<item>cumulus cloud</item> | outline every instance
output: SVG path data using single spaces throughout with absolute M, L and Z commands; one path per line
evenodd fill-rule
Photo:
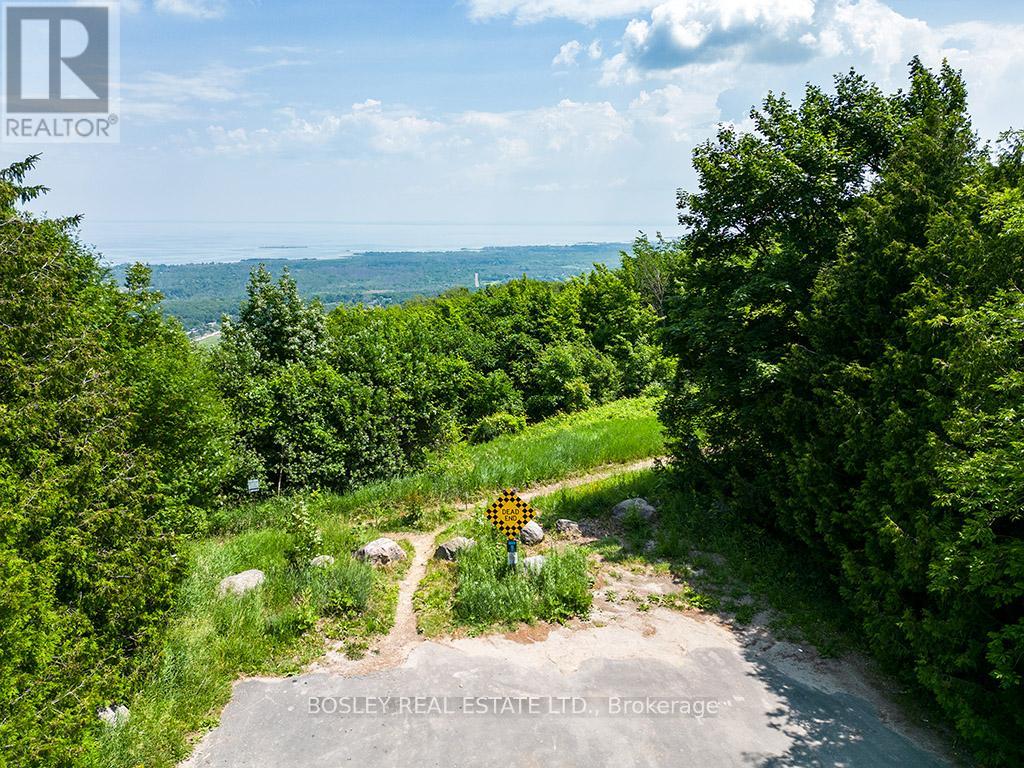
M 557 55 L 552 59 L 552 66 L 575 66 L 577 63 L 577 58 L 582 50 L 582 46 L 580 42 L 576 40 L 571 40 L 562 45 Z
M 552 60 L 552 66 L 559 67 L 568 67 L 577 66 L 579 58 L 584 52 L 589 59 L 594 61 L 602 59 L 603 52 L 600 40 L 595 40 L 585 47 L 577 40 L 571 40 L 561 46 L 558 53 Z
M 722 0 L 716 4 L 696 0 L 668 0 L 654 7 L 648 18 L 634 18 L 627 25 L 621 41 L 622 51 L 606 63 L 605 82 L 636 80 L 638 72 L 669 71 L 695 64 L 708 64 L 726 60 L 744 60 L 787 62 L 806 60 L 819 49 L 819 39 L 814 30 L 823 17 L 831 15 L 831 4 L 816 5 L 814 0 Z
M 717 68 L 739 72 L 742 65 L 767 63 L 782 65 L 811 60 L 842 59 L 842 68 L 852 62 L 888 87 L 904 76 L 906 62 L 917 54 L 933 67 L 946 58 L 964 69 L 970 83 L 985 91 L 996 81 L 1006 85 L 1007 73 L 1024 62 L 1019 43 L 1024 30 L 1020 25 L 970 22 L 931 26 L 923 20 L 903 15 L 879 0 L 720 0 L 713 3 L 696 0 L 665 0 L 650 10 L 649 16 L 629 19 L 620 41 L 620 51 L 603 61 L 601 82 L 606 85 L 638 83 L 651 78 L 675 79 L 684 73 L 695 76 Z

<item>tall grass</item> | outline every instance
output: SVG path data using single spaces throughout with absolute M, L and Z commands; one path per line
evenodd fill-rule
M 443 634 L 462 626 L 476 632 L 497 625 L 512 627 L 521 622 L 560 621 L 588 614 L 592 601 L 587 553 L 578 547 L 566 547 L 560 551 L 546 549 L 543 567 L 538 570 L 526 570 L 521 564 L 515 570 L 507 565 L 506 542 L 481 515 L 455 523 L 441 538 L 456 534 L 471 537 L 477 541 L 476 546 L 462 551 L 456 563 L 432 561 L 415 599 L 420 629 L 428 636 Z M 521 551 L 521 558 L 534 553 Z
M 455 504 L 474 501 L 489 492 L 505 487 L 523 487 L 582 473 L 603 465 L 630 462 L 664 453 L 663 431 L 655 411 L 657 400 L 653 398 L 626 399 L 532 425 L 523 432 L 478 445 L 461 444 L 431 459 L 423 472 L 365 486 L 350 493 L 314 495 L 308 503 L 318 517 L 336 516 L 358 525 L 361 521 L 392 530 L 429 528 L 438 522 L 435 516 L 424 516 L 424 511 L 443 503 Z M 221 531 L 240 531 L 269 524 L 280 525 L 291 508 L 287 499 L 273 499 L 260 503 L 244 504 L 217 514 L 214 525 Z
M 323 633 L 358 636 L 388 628 L 393 620 L 393 573 L 379 572 L 349 556 L 351 533 L 337 527 L 324 533 L 323 551 L 337 557 L 334 566 L 323 568 L 293 565 L 287 557 L 295 544 L 293 535 L 277 528 L 250 531 L 225 540 L 211 539 L 195 544 L 191 552 L 191 566 L 179 592 L 176 610 L 167 627 L 159 653 L 150 660 L 150 674 L 128 705 L 132 717 L 126 724 L 94 733 L 77 764 L 91 768 L 172 767 L 189 753 L 188 735 L 215 723 L 216 711 L 229 699 L 232 680 L 244 675 L 294 672 L 321 651 Z M 257 567 L 267 575 L 262 586 L 243 595 L 217 595 L 217 585 L 224 576 Z
M 504 542 L 491 539 L 478 542 L 477 546 L 465 551 L 456 563 L 456 589 L 454 599 L 454 613 L 459 622 L 470 627 L 481 628 L 497 623 L 509 625 L 537 620 L 560 621 L 576 616 L 585 616 L 589 611 L 592 602 L 586 554 L 576 546 L 546 553 L 543 567 L 538 571 L 521 567 L 511 568 L 507 565 Z

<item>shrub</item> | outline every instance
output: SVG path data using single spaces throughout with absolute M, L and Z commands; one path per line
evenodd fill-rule
M 475 444 L 489 441 L 503 435 L 515 434 L 525 429 L 526 423 L 525 416 L 502 412 L 482 418 L 474 427 L 470 435 L 470 442 Z
M 311 517 L 307 503 L 304 499 L 298 498 L 293 501 L 291 514 L 288 523 L 288 532 L 291 536 L 292 542 L 287 551 L 287 556 L 292 565 L 301 568 L 306 567 L 311 559 L 321 554 L 323 539 L 321 532 Z

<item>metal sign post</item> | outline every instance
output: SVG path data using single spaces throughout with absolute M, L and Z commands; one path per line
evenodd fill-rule
M 507 540 L 508 565 L 514 568 L 517 564 L 517 539 L 522 530 L 536 515 L 536 511 L 518 496 L 514 490 L 508 488 L 486 509 L 486 516 L 498 530 L 506 536 Z

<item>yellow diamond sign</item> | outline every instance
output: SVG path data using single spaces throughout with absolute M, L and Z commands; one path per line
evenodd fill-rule
M 514 491 L 508 489 L 503 491 L 496 501 L 490 505 L 486 511 L 486 515 L 493 525 L 510 540 L 514 540 L 522 530 L 536 514 L 535 510 L 518 496 Z

